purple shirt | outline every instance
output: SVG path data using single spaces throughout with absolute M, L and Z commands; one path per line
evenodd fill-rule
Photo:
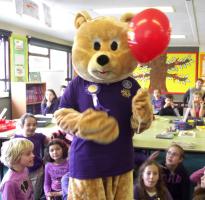
M 48 114 L 52 114 L 58 109 L 59 105 L 59 101 L 60 100 L 57 99 L 53 100 L 51 106 L 49 107 L 48 108 L 46 103 L 42 104 L 41 105 L 41 114 L 44 115 Z
M 0 186 L 0 190 L 2 197 L 3 200 L 34 200 L 34 196 L 31 182 L 28 176 L 28 170 L 26 167 L 25 170 L 22 172 L 16 172 L 10 169 L 7 172 L 3 178 L 3 179 Z
M 68 162 L 66 159 L 63 163 L 59 164 L 50 163 L 50 162 L 45 165 L 45 172 L 44 187 L 44 191 L 47 196 L 48 191 L 49 192 L 54 191 L 61 191 L 61 179 L 63 175 L 67 173 L 68 169 Z
M 108 113 L 109 115 L 114 117 L 118 122 L 120 132 L 118 138 L 114 142 L 105 145 L 97 143 L 74 136 L 70 149 L 69 166 L 70 176 L 74 178 L 84 179 L 113 176 L 119 175 L 133 169 L 133 153 L 132 138 L 130 120 L 132 114 L 131 105 L 132 98 L 140 87 L 138 83 L 133 78 L 127 78 L 125 80 L 110 84 L 98 84 L 99 88 L 100 88 L 97 95 L 100 105 L 107 109 L 111 109 Z M 80 112 L 83 112 L 89 108 L 93 108 L 94 109 L 92 97 L 87 90 L 88 86 L 94 84 L 83 79 L 78 76 L 72 81 L 66 89 L 62 98 L 61 99 L 60 107 L 68 108 L 72 108 Z
M 28 137 L 26 137 L 22 135 L 16 135 L 13 137 L 18 138 L 25 138 L 29 140 L 34 144 L 34 148 L 33 152 L 35 156 L 34 159 L 34 165 L 31 167 L 29 167 L 29 172 L 32 172 L 36 170 L 41 167 L 43 163 L 42 158 L 42 154 L 44 150 L 44 145 L 46 137 L 46 136 L 41 133 L 36 133 L 32 136 Z
M 152 102 L 152 103 L 154 110 L 154 114 L 157 114 L 163 107 L 165 103 L 165 101 L 164 97 L 160 96 L 160 98 L 158 99 L 154 99 L 153 97 Z

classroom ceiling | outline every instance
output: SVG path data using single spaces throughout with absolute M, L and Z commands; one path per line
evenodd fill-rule
M 72 41 L 75 33 L 75 29 L 73 23 L 75 14 L 81 10 L 87 10 L 93 18 L 94 17 L 101 15 L 95 12 L 94 13 L 94 9 L 104 8 L 125 7 L 150 6 L 148 7 L 161 6 L 172 6 L 176 12 L 170 13 L 166 13 L 170 21 L 172 28 L 172 34 L 177 35 L 186 35 L 185 39 L 171 39 L 170 46 L 205 46 L 205 0 L 136 0 L 129 0 L 125 1 L 119 0 L 105 0 L 101 1 L 93 0 L 0 0 L 0 22 L 8 23 L 31 30 L 37 32 L 42 33 L 56 37 L 63 40 Z M 19 7 L 23 1 L 34 1 L 39 7 L 39 11 L 41 8 L 43 3 L 47 5 L 50 10 L 51 18 L 51 27 L 45 25 L 45 21 L 41 19 L 36 19 L 32 17 L 25 16 L 24 14 L 16 14 L 16 6 Z M 114 15 L 112 13 L 105 15 Z M 117 14 L 116 17 L 120 17 Z M 15 7 L 15 2 L 17 3 Z

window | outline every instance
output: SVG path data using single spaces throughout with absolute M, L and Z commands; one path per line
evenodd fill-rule
M 29 43 L 29 72 L 38 72 L 45 71 L 49 70 L 49 50 L 48 48 L 38 47 L 40 46 L 30 45 Z
M 29 49 L 29 73 L 32 72 L 40 72 L 40 75 L 41 81 L 46 83 L 46 88 L 53 88 L 57 95 L 61 94 L 60 93 L 60 86 L 66 84 L 67 84 L 66 79 L 67 78 L 71 79 L 73 76 L 71 61 L 70 57 L 71 51 L 71 47 L 69 46 L 59 44 L 39 39 L 31 37 L 29 39 L 28 37 Z
M 3 34 L 2 33 L 0 29 L 0 61 L 1 59 L 0 66 L 0 97 L 8 97 L 9 95 L 10 89 L 10 85 L 9 68 L 9 48 L 8 37 Z
M 72 70 L 71 63 L 71 59 L 70 61 L 69 56 L 71 52 L 71 47 L 59 44 L 54 43 L 47 41 L 31 37 L 30 37 L 28 41 L 29 41 L 29 72 L 40 72 L 44 73 L 46 71 L 64 71 L 65 73 L 65 77 L 69 76 L 69 75 L 73 73 L 69 72 Z M 68 77 L 71 78 L 73 77 Z
M 56 71 L 68 69 L 67 68 L 68 55 L 67 52 L 63 51 L 62 51 L 51 49 L 50 52 L 51 70 L 56 70 Z

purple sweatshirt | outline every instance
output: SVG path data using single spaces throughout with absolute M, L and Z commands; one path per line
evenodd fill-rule
M 61 191 L 61 179 L 63 175 L 67 173 L 68 169 L 68 162 L 66 159 L 63 163 L 59 164 L 50 163 L 50 162 L 45 165 L 45 170 L 44 187 L 44 191 L 46 195 L 50 192 L 53 191 Z
M 174 172 L 172 172 L 167 168 L 166 167 L 164 163 L 163 164 L 164 167 L 162 169 L 164 182 L 165 182 L 168 189 L 174 200 L 187 200 L 189 199 L 190 187 L 190 183 L 188 173 L 182 163 L 178 165 Z
M 158 114 L 159 112 L 163 107 L 165 103 L 165 98 L 161 96 L 160 97 L 159 99 L 155 99 L 153 96 L 152 102 L 151 100 L 154 110 L 154 114 Z
M 49 107 L 47 107 L 46 103 L 42 104 L 41 105 L 41 114 L 44 115 L 48 114 L 52 114 L 58 109 L 59 105 L 59 101 L 60 100 L 57 99 L 53 100 L 51 106 Z
M 119 129 L 119 137 L 114 142 L 105 145 L 94 142 L 90 140 L 85 140 L 81 138 L 74 136 L 70 149 L 69 165 L 70 177 L 81 179 L 85 179 L 121 175 L 119 174 L 125 173 L 133 169 L 133 151 L 130 121 L 132 113 L 131 108 L 131 102 L 133 97 L 140 87 L 136 80 L 129 78 L 125 79 L 125 80 L 110 84 L 97 84 L 84 80 L 78 76 L 72 81 L 66 89 L 61 99 L 60 108 L 72 108 L 80 112 L 83 112 L 89 108 L 95 109 L 92 97 L 89 93 L 88 87 L 96 84 L 98 89 L 96 93 L 98 102 L 110 116 L 112 116 L 118 121 Z M 108 111 L 105 109 L 111 109 Z
M 9 168 L 7 172 L 4 176 L 2 181 L 0 185 L 0 190 L 2 197 L 3 200 L 34 200 L 34 197 L 32 185 L 28 175 L 28 169 L 26 168 L 21 172 L 16 172 L 10 169 Z

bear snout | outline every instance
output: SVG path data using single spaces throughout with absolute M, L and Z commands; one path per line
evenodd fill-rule
M 106 55 L 99 55 L 101 56 L 97 57 L 97 63 L 102 66 L 107 65 L 105 64 L 109 63 L 109 57 Z

